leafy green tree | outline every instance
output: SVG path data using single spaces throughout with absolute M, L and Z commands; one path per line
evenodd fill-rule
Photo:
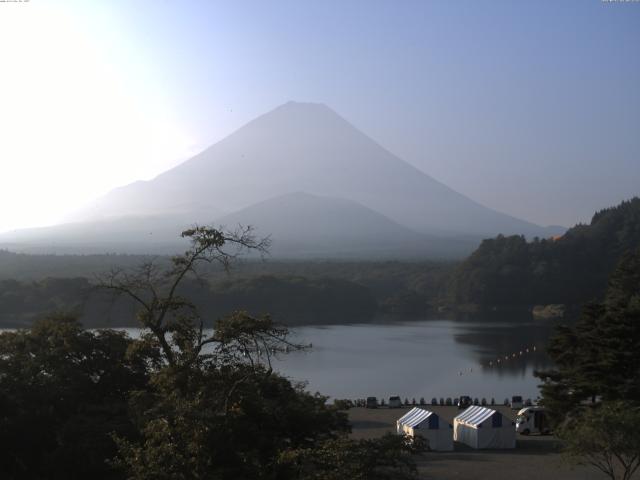
M 280 452 L 289 448 L 307 448 L 349 430 L 345 414 L 326 404 L 326 397 L 310 394 L 272 371 L 269 358 L 285 342 L 287 347 L 296 347 L 284 339 L 286 331 L 274 326 L 268 317 L 256 319 L 243 312 L 238 312 L 217 322 L 215 330 L 207 344 L 210 348 L 193 359 L 192 354 L 187 354 L 188 363 L 182 362 L 182 351 L 190 352 L 201 345 L 198 332 L 191 344 L 175 340 L 178 364 L 163 367 L 152 376 L 149 389 L 133 393 L 131 405 L 134 421 L 140 427 L 139 438 L 132 440 L 116 436 L 121 452 L 116 462 L 131 479 L 183 478 L 188 479 L 278 478 L 279 469 L 275 461 Z
M 423 439 L 418 436 L 414 440 L 410 440 L 403 436 L 388 434 L 378 439 L 358 440 L 351 440 L 344 438 L 325 442 L 319 448 L 293 450 L 285 452 L 281 457 L 280 461 L 296 471 L 295 478 L 302 480 L 407 480 L 417 478 L 417 468 L 411 456 L 421 453 L 427 449 Z
M 640 408 L 624 402 L 608 402 L 597 408 L 591 408 L 570 421 L 563 424 L 559 432 L 565 443 L 565 449 L 564 454 L 573 462 L 594 466 L 613 480 L 630 480 L 640 465 Z
M 122 333 L 109 330 L 85 331 L 73 316 L 58 314 L 39 321 L 29 330 L 0 333 L 0 448 L 0 468 L 4 478 L 27 479 L 56 479 L 119 478 L 118 473 L 104 461 L 116 454 L 116 445 L 111 436 L 113 432 L 123 436 L 135 436 L 135 428 L 128 416 L 128 391 L 145 389 L 150 376 L 150 366 L 159 359 L 156 351 L 150 350 Z
M 154 387 L 150 394 L 137 396 L 132 405 L 136 421 L 141 427 L 139 440 L 130 441 L 119 437 L 120 453 L 117 461 L 131 479 L 187 479 L 282 478 L 276 460 L 281 451 L 291 448 L 309 448 L 348 430 L 345 416 L 324 404 L 327 398 L 307 393 L 292 385 L 288 380 L 260 369 L 234 367 L 233 372 L 193 369 L 188 379 L 178 377 L 167 371 L 155 378 Z M 183 389 L 177 388 L 176 381 L 184 382 Z

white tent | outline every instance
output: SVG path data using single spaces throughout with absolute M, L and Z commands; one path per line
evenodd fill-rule
M 447 422 L 443 422 L 438 415 L 431 411 L 415 407 L 397 420 L 397 433 L 407 435 L 413 437 L 419 435 L 428 441 L 429 449 L 436 451 L 453 451 L 452 425 Z
M 515 448 L 515 425 L 512 421 L 495 410 L 479 406 L 470 406 L 454 419 L 453 435 L 453 439 L 458 442 L 464 443 L 476 449 L 502 449 Z

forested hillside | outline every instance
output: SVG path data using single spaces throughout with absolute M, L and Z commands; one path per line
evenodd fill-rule
M 535 239 L 528 243 L 523 236 L 499 236 L 493 239 L 484 240 L 476 251 L 456 269 L 452 277 L 448 297 L 449 302 L 456 305 L 473 304 L 485 306 L 529 306 L 537 304 L 559 304 L 578 305 L 601 296 L 606 288 L 608 276 L 622 254 L 640 246 L 640 198 L 634 198 L 617 206 L 599 211 L 593 217 L 589 225 L 580 224 L 567 231 L 563 236 L 547 239 Z
M 334 279 L 319 279 L 311 280 L 300 277 L 259 276 L 248 279 L 229 281 L 213 285 L 206 281 L 184 281 L 179 294 L 191 299 L 201 312 L 209 319 L 219 318 L 234 310 L 245 310 L 257 313 L 269 313 L 280 322 L 290 325 L 333 323 L 366 322 L 371 319 L 377 308 L 376 300 L 367 288 L 346 280 Z M 0 281 L 0 328 L 28 326 L 51 311 L 72 311 L 79 316 L 86 327 L 113 327 L 138 326 L 133 303 L 122 297 L 116 301 L 85 278 L 49 278 L 36 282 Z

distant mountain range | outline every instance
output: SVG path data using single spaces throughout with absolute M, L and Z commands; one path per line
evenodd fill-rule
M 271 235 L 273 243 L 272 255 L 295 257 L 459 257 L 471 252 L 482 238 L 502 233 L 546 237 L 563 232 L 562 227 L 542 227 L 487 208 L 451 189 L 387 151 L 325 105 L 289 102 L 256 119 L 189 160 L 147 182 L 137 182 L 116 189 L 81 210 L 70 223 L 47 228 L 23 230 L 0 235 L 0 245 L 16 250 L 46 252 L 139 252 L 157 253 L 175 250 L 179 245 L 178 232 L 194 223 L 223 224 L 231 228 L 239 223 L 254 225 L 259 235 Z

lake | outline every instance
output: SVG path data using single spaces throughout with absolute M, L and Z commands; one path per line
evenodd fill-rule
M 530 320 L 506 321 L 482 321 L 425 320 L 421 321 L 388 321 L 371 324 L 339 325 L 296 328 L 294 339 L 313 344 L 311 351 L 289 353 L 276 363 L 275 368 L 291 379 L 308 381 L 308 389 L 336 398 L 360 398 L 371 396 L 387 398 L 391 395 L 419 399 L 423 396 L 428 402 L 433 397 L 457 397 L 461 395 L 491 399 L 501 402 L 507 397 L 518 395 L 534 399 L 539 395 L 538 387 L 539 381 L 533 375 L 534 370 L 550 366 L 544 350 L 552 329 L 551 325 Z

